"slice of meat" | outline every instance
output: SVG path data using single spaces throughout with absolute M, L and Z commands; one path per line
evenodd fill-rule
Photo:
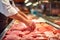
M 27 30 L 22 32 L 25 33 L 23 34 L 27 35 L 31 32 Z
M 35 38 L 31 37 L 31 35 L 24 35 L 23 38 L 25 40 L 33 40 Z
M 52 26 L 45 26 L 45 28 L 49 31 L 55 31 L 55 28 Z
M 6 35 L 6 38 L 2 39 L 5 40 L 20 40 L 21 38 L 15 35 Z
M 43 32 L 48 31 L 46 28 L 42 27 L 39 28 L 40 33 L 45 33 Z
M 60 38 L 60 33 L 56 33 L 55 35 L 59 40 Z
M 59 30 L 52 31 L 56 34 L 57 33 L 60 33 L 60 30 Z
M 13 24 L 10 29 L 11 30 L 24 30 L 28 27 L 23 23 L 22 22 L 18 24 Z
M 52 37 L 48 40 L 60 40 L 56 37 Z
M 55 37 L 54 33 L 51 31 L 47 31 L 45 32 L 44 32 L 47 38 L 48 37 Z
M 48 40 L 48 38 L 44 37 L 39 37 L 35 38 L 35 40 Z
M 13 34 L 11 35 L 16 35 L 21 37 L 25 34 L 23 32 L 19 31 L 11 31 L 9 34 L 9 35 Z

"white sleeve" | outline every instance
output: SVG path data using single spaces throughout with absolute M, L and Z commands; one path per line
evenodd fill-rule
M 20 11 L 16 6 L 13 0 L 9 0 L 12 1 L 12 6 L 18 11 Z
M 4 7 L 8 13 L 8 14 L 9 15 L 5 14 L 7 16 L 11 16 L 19 12 L 13 7 L 11 5 L 9 1 L 10 0 L 2 0 L 2 3 Z
M 19 11 L 20 11 L 19 8 L 15 7 L 16 10 Z

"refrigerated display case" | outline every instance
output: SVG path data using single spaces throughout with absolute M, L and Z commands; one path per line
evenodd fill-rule
M 60 26 L 60 17 L 48 16 L 46 16 L 46 19 L 49 20 L 49 21 L 54 23 Z
M 15 20 L 11 22 L 8 26 L 4 31 L 2 34 L 1 39 L 0 40 L 52 40 L 50 39 L 56 40 L 60 40 L 59 36 L 60 38 L 59 34 L 60 36 L 60 30 L 56 28 L 52 25 L 47 22 L 46 23 L 46 19 L 45 21 L 41 21 L 40 19 L 45 20 L 43 18 L 39 18 L 40 21 L 39 22 L 35 22 L 35 26 L 37 26 L 33 29 L 35 30 L 33 30 L 27 26 L 23 23 Z

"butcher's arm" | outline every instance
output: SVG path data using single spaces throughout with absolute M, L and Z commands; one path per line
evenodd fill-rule
M 16 14 L 8 17 L 10 17 L 10 18 L 18 20 L 23 22 L 28 25 L 30 25 L 30 20 L 25 19 L 23 16 L 18 13 Z
M 18 11 L 18 13 L 27 19 L 28 19 L 27 15 L 23 12 L 19 10 L 19 8 L 15 6 L 14 8 Z
M 12 1 L 12 5 L 19 13 L 21 15 L 27 19 L 28 19 L 27 15 L 21 11 L 20 11 L 18 7 L 17 8 L 13 0 Z
M 19 8 L 15 6 L 15 8 L 18 12 L 18 13 L 27 19 L 28 19 L 27 15 L 23 12 L 19 10 Z
M 28 20 L 25 18 L 22 15 L 19 14 L 15 8 L 10 5 L 9 0 L 2 0 L 2 3 L 4 7 L 8 13 L 7 14 L 4 13 L 5 16 L 10 17 L 10 18 L 15 19 L 24 22 L 26 25 L 28 25 L 28 26 L 32 26 L 32 22 L 30 20 Z M 8 15 L 7 14 L 8 14 Z
M 18 20 L 23 22 L 27 25 L 29 30 L 32 31 L 35 29 L 35 24 L 31 21 L 26 19 L 18 13 L 12 16 L 10 16 L 10 18 Z
M 27 15 L 21 11 L 18 12 L 27 19 L 28 19 Z
M 20 13 L 18 13 L 18 11 L 13 6 L 11 6 L 10 2 L 9 2 L 9 0 L 2 0 L 2 3 L 4 7 L 8 13 L 7 14 L 4 13 L 4 15 L 13 19 L 15 19 L 21 21 L 27 24 L 27 25 L 29 25 L 29 21 L 27 21 L 27 19 L 25 18 Z M 8 15 L 7 15 L 8 14 Z

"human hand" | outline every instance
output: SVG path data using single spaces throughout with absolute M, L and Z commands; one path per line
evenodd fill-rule
M 28 24 L 26 24 L 28 27 L 27 26 L 28 30 L 33 31 L 34 31 L 35 27 L 35 23 L 31 21 L 29 21 Z

